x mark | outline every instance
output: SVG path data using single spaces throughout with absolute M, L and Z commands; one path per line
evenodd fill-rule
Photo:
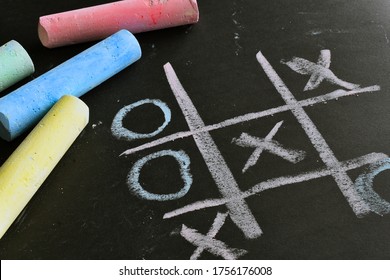
M 255 149 L 247 161 L 242 171 L 244 174 L 248 169 L 248 168 L 256 164 L 261 154 L 265 150 L 282 158 L 292 163 L 296 163 L 304 159 L 306 153 L 303 151 L 288 149 L 284 147 L 278 142 L 272 139 L 275 135 L 283 123 L 283 121 L 279 121 L 273 128 L 265 138 L 260 138 L 252 136 L 246 133 L 242 133 L 238 139 L 234 138 L 232 142 L 242 147 L 250 147 Z
M 290 61 L 286 61 L 282 60 L 281 63 L 285 64 L 290 67 L 294 71 L 303 75 L 310 75 L 310 78 L 304 89 L 304 91 L 312 90 L 318 87 L 319 85 L 324 79 L 329 82 L 340 86 L 350 90 L 354 89 L 359 87 L 359 85 L 347 82 L 340 79 L 329 69 L 331 61 L 331 55 L 330 50 L 321 50 L 317 63 L 314 63 L 302 58 L 297 57 L 293 57 Z

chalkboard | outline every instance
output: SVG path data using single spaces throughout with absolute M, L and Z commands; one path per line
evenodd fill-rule
M 90 109 L 90 122 L 0 242 L 1 259 L 347 259 L 390 259 L 390 190 L 389 185 L 390 125 L 390 42 L 389 1 L 294 0 L 290 1 L 237 0 L 233 1 L 198 0 L 200 19 L 198 24 L 136 34 L 144 53 L 140 60 L 82 97 Z M 37 71 L 30 77 L 1 93 L 3 96 L 92 45 L 87 43 L 48 50 L 39 43 L 36 27 L 39 16 L 109 2 L 96 0 L 40 1 L 1 0 L 0 44 L 15 39 L 30 53 Z M 25 134 L 11 142 L 0 141 L 0 163 L 4 162 L 24 138 Z

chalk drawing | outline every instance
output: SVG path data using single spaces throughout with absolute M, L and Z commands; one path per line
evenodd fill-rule
M 289 105 L 283 105 L 278 107 L 254 113 L 250 113 L 229 119 L 213 125 L 209 125 L 202 128 L 190 131 L 184 131 L 172 134 L 139 146 L 134 148 L 129 149 L 123 152 L 120 156 L 128 155 L 163 144 L 180 139 L 192 136 L 199 133 L 215 130 L 262 118 L 284 112 L 289 111 L 292 107 Z M 297 106 L 305 107 L 327 102 L 333 100 L 337 100 L 343 97 L 356 95 L 360 93 L 366 93 L 375 92 L 380 90 L 380 86 L 371 86 L 347 91 L 339 89 L 324 95 L 303 100 L 297 102 Z
M 325 165 L 334 169 L 334 173 L 332 175 L 343 194 L 357 216 L 362 216 L 370 212 L 370 209 L 368 205 L 356 191 L 353 183 L 345 171 L 342 170 L 341 164 L 335 156 L 333 152 L 315 125 L 305 111 L 302 106 L 299 106 L 297 101 L 293 95 L 261 52 L 258 52 L 256 57 L 266 74 L 288 106 L 290 104 L 290 109 L 293 114 L 301 125 Z M 301 69 L 305 69 L 305 65 L 302 65 Z M 327 73 L 326 71 L 321 69 L 320 71 Z
M 294 57 L 289 61 L 282 60 L 281 63 L 285 64 L 290 67 L 294 71 L 303 75 L 311 75 L 310 79 L 304 89 L 305 90 L 311 90 L 316 88 L 324 79 L 333 84 L 338 85 L 350 90 L 359 87 L 359 85 L 347 82 L 340 79 L 329 69 L 330 65 L 330 50 L 322 50 L 317 64 L 314 63 L 302 58 Z
M 217 256 L 219 256 L 227 260 L 233 260 L 237 259 L 243 255 L 247 253 L 247 251 L 242 249 L 231 248 L 227 246 L 224 242 L 215 239 L 207 235 L 207 236 L 200 234 L 197 230 L 190 228 L 185 225 L 183 225 L 180 233 L 182 237 L 192 244 L 198 247 L 202 248 Z
M 390 158 L 384 153 L 373 153 L 343 161 L 339 161 L 313 122 L 304 110 L 306 106 L 311 106 L 340 98 L 359 94 L 380 91 L 380 86 L 376 85 L 364 87 L 341 80 L 330 69 L 331 55 L 329 50 L 322 50 L 316 63 L 297 57 L 284 63 L 297 73 L 311 76 L 303 91 L 316 89 L 324 80 L 346 89 L 339 89 L 323 95 L 298 101 L 260 51 L 256 54 L 256 58 L 271 82 L 286 104 L 281 106 L 258 112 L 249 113 L 228 119 L 212 125 L 205 125 L 202 119 L 169 62 L 164 65 L 165 74 L 189 127 L 189 131 L 181 131 L 124 151 L 120 156 L 128 155 L 166 143 L 187 137 L 193 137 L 200 152 L 221 195 L 217 198 L 210 198 L 194 202 L 166 213 L 163 218 L 168 219 L 199 210 L 223 205 L 227 207 L 229 213 L 223 214 L 218 213 L 208 233 L 204 235 L 182 224 L 180 235 L 197 248 L 190 259 L 198 259 L 205 250 L 215 255 L 228 259 L 237 259 L 248 251 L 232 248 L 215 237 L 224 224 L 228 214 L 246 238 L 258 238 L 263 233 L 245 200 L 264 191 L 330 176 L 334 179 L 338 187 L 357 216 L 361 217 L 371 212 L 381 215 L 390 213 L 390 203 L 379 196 L 373 189 L 373 180 L 380 173 L 390 168 Z M 221 153 L 209 133 L 215 130 L 288 111 L 293 114 L 306 133 L 325 166 L 315 170 L 293 175 L 274 178 L 256 184 L 245 191 L 241 191 Z M 176 152 L 168 150 L 155 153 L 140 160 L 134 165 L 128 176 L 129 188 L 139 196 L 146 199 L 167 200 L 177 199 L 186 194 L 192 182 L 189 166 L 190 160 L 184 152 Z M 184 186 L 180 192 L 166 196 L 147 193 L 139 184 L 139 174 L 145 162 L 164 155 L 173 156 L 179 162 Z M 243 133 L 237 138 L 233 138 L 232 142 L 240 146 L 255 148 L 243 169 L 243 173 L 258 162 L 263 151 L 270 152 L 293 163 L 303 160 L 305 156 L 305 151 L 288 149 L 273 139 L 283 122 L 277 123 L 264 139 Z M 354 184 L 346 171 L 363 167 L 369 165 L 368 169 L 359 176 Z M 156 130 L 156 136 L 161 131 Z
M 228 213 L 220 214 L 222 213 L 217 213 L 217 215 L 214 221 L 212 226 L 207 234 L 207 237 L 211 238 L 215 238 L 215 237 L 222 227 L 223 226 L 228 215 Z M 198 259 L 206 248 L 208 246 L 199 246 L 194 252 L 190 258 L 191 260 L 195 260 Z
M 264 150 L 281 157 L 286 160 L 292 163 L 296 163 L 304 159 L 306 153 L 302 151 L 293 150 L 284 148 L 283 146 L 276 141 L 272 140 L 276 133 L 284 121 L 281 121 L 274 126 L 274 127 L 266 137 L 267 138 L 260 138 L 249 135 L 246 133 L 242 133 L 238 139 L 234 138 L 232 142 L 242 147 L 248 147 L 255 148 L 255 151 L 251 155 L 245 165 L 242 171 L 243 173 L 247 171 L 248 168 L 256 164 L 260 156 Z
M 372 211 L 380 215 L 389 214 L 390 212 L 390 203 L 379 196 L 373 189 L 373 182 L 375 177 L 380 173 L 386 170 L 390 170 L 390 158 L 387 158 L 381 161 L 373 163 L 369 166 L 367 171 L 360 175 L 355 182 L 355 184 L 357 191 L 363 198 L 370 207 Z
M 324 77 L 319 71 L 314 71 L 304 89 L 304 91 L 311 90 L 312 90 L 318 87 L 321 82 L 323 81 Z M 324 67 L 325 69 L 329 69 L 331 62 L 331 57 L 330 50 L 321 50 L 319 59 L 318 60 L 317 64 L 320 66 Z
M 214 207 L 226 204 L 228 202 L 233 202 L 237 199 L 244 199 L 260 193 L 267 190 L 308 181 L 328 176 L 332 176 L 338 170 L 331 167 L 326 167 L 321 169 L 303 173 L 293 176 L 283 176 L 271 179 L 268 180 L 255 185 L 248 190 L 242 193 L 240 197 L 228 198 L 207 199 L 189 204 L 181 208 L 166 213 L 163 218 L 167 219 L 179 216 L 191 212 L 201 210 L 207 208 Z M 377 153 L 371 153 L 371 154 L 350 160 L 341 163 L 341 168 L 344 172 L 351 170 L 356 169 L 368 164 L 372 164 L 387 158 L 387 154 Z
M 182 151 L 163 150 L 158 152 L 151 154 L 137 161 L 133 166 L 131 170 L 128 175 L 127 180 L 130 191 L 139 197 L 147 200 L 164 201 L 175 200 L 180 198 L 186 195 L 191 187 L 192 181 L 192 177 L 190 173 L 189 167 L 190 163 L 190 159 L 186 153 Z M 157 194 L 151 193 L 147 191 L 140 185 L 139 181 L 140 173 L 144 165 L 148 162 L 152 160 L 164 156 L 170 156 L 176 159 L 178 163 L 180 168 L 180 172 L 184 185 L 181 190 L 176 193 L 170 194 Z
M 220 192 L 223 197 L 237 197 L 241 195 L 241 192 L 236 181 L 209 132 L 204 132 L 193 135 L 194 139 L 213 178 Z M 201 118 L 191 100 L 178 79 L 171 65 L 167 63 L 164 68 L 168 81 L 185 118 L 191 130 L 201 129 L 205 126 Z M 229 210 L 230 216 L 232 220 L 242 231 L 246 237 L 251 239 L 259 237 L 262 233 L 259 225 L 244 200 L 237 200 L 233 203 L 227 203 L 226 205 Z
M 169 123 L 171 119 L 171 112 L 168 106 L 163 102 L 159 100 L 155 99 L 144 99 L 124 107 L 117 113 L 113 120 L 111 128 L 112 134 L 118 139 L 122 139 L 130 141 L 136 139 L 151 138 L 162 132 Z M 154 131 L 150 133 L 137 133 L 130 130 L 124 127 L 123 126 L 123 120 L 129 112 L 130 112 L 135 108 L 145 104 L 152 104 L 160 108 L 164 115 L 164 120 L 163 124 Z

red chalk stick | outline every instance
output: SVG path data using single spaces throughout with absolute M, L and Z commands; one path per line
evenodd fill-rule
M 195 23 L 199 20 L 199 13 L 196 0 L 125 0 L 81 9 L 64 12 L 40 17 L 38 27 L 39 38 L 44 46 L 51 48 L 95 40 L 101 39 L 109 36 L 122 29 L 126 29 L 133 33 L 136 33 L 171 27 Z

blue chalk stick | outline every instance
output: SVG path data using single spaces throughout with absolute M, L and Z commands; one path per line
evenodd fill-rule
M 79 97 L 100 84 L 117 73 L 136 61 L 141 57 L 141 48 L 136 38 L 128 30 L 121 30 L 60 65 L 0 99 L 0 137 L 9 141 L 14 139 L 39 121 L 52 106 L 64 95 L 72 95 Z

